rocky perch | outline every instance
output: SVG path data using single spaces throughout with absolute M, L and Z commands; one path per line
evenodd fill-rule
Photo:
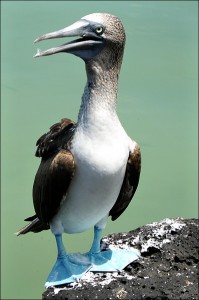
M 198 288 L 198 270 L 197 266 L 198 262 L 198 220 L 194 219 L 184 219 L 178 218 L 176 219 L 165 219 L 159 222 L 155 222 L 136 229 L 127 233 L 112 234 L 102 239 L 104 242 L 111 245 L 115 248 L 135 248 L 139 249 L 141 254 L 140 258 L 129 265 L 121 272 L 107 273 L 95 273 L 89 272 L 83 277 L 79 283 L 56 287 L 49 288 L 42 294 L 42 299 L 108 299 L 199 299 Z

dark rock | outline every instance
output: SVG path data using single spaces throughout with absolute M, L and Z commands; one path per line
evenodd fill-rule
M 128 248 L 133 247 L 139 249 L 141 253 L 140 259 L 127 266 L 122 272 L 116 273 L 96 273 L 88 272 L 84 278 L 78 283 L 54 288 L 49 288 L 42 294 L 42 299 L 85 299 L 160 299 L 199 299 L 198 288 L 198 275 L 197 268 L 199 259 L 198 256 L 198 220 L 194 219 L 181 219 L 166 219 L 162 221 L 149 224 L 127 233 L 112 234 L 104 238 L 103 242 L 119 248 Z

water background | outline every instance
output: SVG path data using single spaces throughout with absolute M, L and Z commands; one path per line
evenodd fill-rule
M 49 57 L 32 59 L 39 45 L 42 50 L 65 43 L 64 39 L 47 41 L 33 46 L 33 40 L 42 34 L 59 29 L 71 24 L 85 15 L 95 12 L 109 12 L 120 17 L 126 30 L 127 40 L 119 84 L 118 107 L 118 114 L 128 134 L 140 144 L 142 152 L 142 172 L 139 186 L 133 201 L 129 207 L 116 222 L 108 222 L 104 234 L 130 230 L 142 225 L 165 218 L 180 217 L 188 218 L 197 217 L 197 110 L 197 89 L 198 83 L 197 72 L 198 30 L 197 1 L 1 1 L 2 6 L 1 41 L 2 48 L 1 57 L 2 84 L 1 95 L 1 251 L 1 299 L 41 299 L 45 281 L 57 255 L 55 241 L 50 231 L 18 237 L 13 234 L 24 225 L 23 219 L 33 214 L 32 195 L 32 185 L 40 160 L 34 156 L 36 140 L 53 124 L 65 116 L 76 120 L 82 93 L 86 78 L 83 61 L 73 55 L 59 54 Z M 69 251 L 86 251 L 91 244 L 93 229 L 85 233 L 76 235 L 64 235 L 64 241 Z

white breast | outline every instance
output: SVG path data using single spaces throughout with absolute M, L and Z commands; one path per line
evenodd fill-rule
M 75 159 L 76 166 L 76 170 L 68 191 L 63 200 L 61 208 L 51 223 L 51 229 L 54 233 L 58 233 L 62 232 L 71 233 L 83 232 L 93 226 L 108 214 L 110 210 L 113 206 L 119 194 L 123 180 L 129 153 L 128 137 L 119 123 L 118 128 L 112 127 L 114 129 L 107 131 L 100 130 L 90 131 L 79 128 L 76 132 L 71 149 Z

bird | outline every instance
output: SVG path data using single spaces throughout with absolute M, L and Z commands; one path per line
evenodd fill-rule
M 41 161 L 33 183 L 33 201 L 35 212 L 33 216 L 24 220 L 30 222 L 17 232 L 17 236 L 32 232 L 36 233 L 50 229 L 55 238 L 58 252 L 57 259 L 45 283 L 45 287 L 53 286 L 78 281 L 87 271 L 113 272 L 121 269 L 134 260 L 138 259 L 139 255 L 136 249 L 128 250 L 103 249 L 101 242 L 102 231 L 105 227 L 109 216 L 114 221 L 125 211 L 134 195 L 138 185 L 141 171 L 141 153 L 140 146 L 126 132 L 119 119 L 116 108 L 118 88 L 118 82 L 126 40 L 124 27 L 118 17 L 107 13 L 93 13 L 83 17 L 71 25 L 59 30 L 45 34 L 35 40 L 35 43 L 49 39 L 74 37 L 78 38 L 62 45 L 42 51 L 38 50 L 34 57 L 42 57 L 62 53 L 72 54 L 82 59 L 85 64 L 87 78 L 76 123 L 65 117 L 50 127 L 49 131 L 41 136 L 36 143 L 36 155 Z M 85 254 L 67 252 L 63 243 L 62 238 L 63 233 L 72 234 L 83 232 L 94 227 L 94 238 L 90 250 Z

